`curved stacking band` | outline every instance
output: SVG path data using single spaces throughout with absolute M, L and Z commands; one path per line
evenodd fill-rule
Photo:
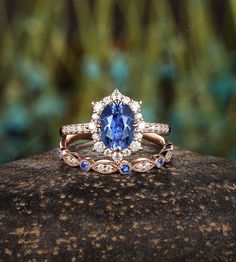
M 91 138 L 91 134 L 87 133 L 78 133 L 80 134 L 68 135 L 63 137 L 60 143 L 60 158 L 64 160 L 68 165 L 75 167 L 79 167 L 85 171 L 92 169 L 97 172 L 104 174 L 108 174 L 113 173 L 118 171 L 123 174 L 127 174 L 132 171 L 139 172 L 146 172 L 151 169 L 155 167 L 160 168 L 165 162 L 169 162 L 171 160 L 173 148 L 173 144 L 168 141 L 164 138 L 159 135 L 153 133 L 149 133 L 145 134 L 143 138 L 156 144 L 161 147 L 160 151 L 153 155 L 149 158 L 139 158 L 131 161 L 123 160 L 119 162 L 114 161 L 106 159 L 99 160 L 95 160 L 91 158 L 85 157 L 81 155 L 76 152 L 70 151 L 69 147 L 72 143 L 81 139 L 87 139 Z

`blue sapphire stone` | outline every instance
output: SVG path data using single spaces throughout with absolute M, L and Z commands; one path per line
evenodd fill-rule
M 85 171 L 88 171 L 90 169 L 90 165 L 88 161 L 87 160 L 83 160 L 80 165 L 81 169 Z
M 165 158 L 162 156 L 160 156 L 156 161 L 156 166 L 159 168 L 163 166 L 165 162 Z
M 107 147 L 111 149 L 121 149 L 121 150 L 126 148 L 130 145 L 133 140 L 134 134 L 134 114 L 130 107 L 126 104 L 121 102 L 112 102 L 104 108 L 102 112 L 101 111 L 100 121 L 101 139 L 105 145 Z
M 127 164 L 125 164 L 121 167 L 120 172 L 123 174 L 129 174 L 131 171 L 131 169 L 129 165 Z

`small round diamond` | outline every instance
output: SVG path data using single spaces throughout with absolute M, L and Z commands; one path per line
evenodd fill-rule
M 138 124 L 138 129 L 142 131 L 145 129 L 146 125 L 147 124 L 143 121 Z
M 76 130 L 78 133 L 83 132 L 83 128 L 79 125 L 77 125 L 76 128 Z
M 121 168 L 120 167 L 120 172 L 123 174 L 129 174 L 131 172 L 131 168 L 129 164 L 123 164 Z
M 123 150 L 124 157 L 125 156 L 129 156 L 131 154 L 131 150 L 127 148 Z
M 163 156 L 159 156 L 159 158 L 157 158 L 156 162 L 156 166 L 159 168 L 161 168 L 165 162 L 165 158 Z
M 84 171 L 88 171 L 90 168 L 90 164 L 87 160 L 83 160 L 80 165 L 81 169 Z
M 142 119 L 142 115 L 143 114 L 139 113 L 137 114 L 136 115 L 136 120 L 141 120 Z
M 97 133 L 93 133 L 95 134 L 92 134 L 92 139 L 97 141 L 98 140 L 100 139 L 99 135 Z
M 94 149 L 98 152 L 103 152 L 104 150 L 104 144 L 101 142 L 96 142 L 94 145 Z
M 115 90 L 112 94 L 111 96 L 113 100 L 121 100 L 122 96 L 122 94 L 117 90 Z
M 95 113 L 92 115 L 92 118 L 93 120 L 97 120 L 99 117 L 99 115 Z
M 140 109 L 140 103 L 136 101 L 132 101 L 131 105 L 130 106 L 131 108 L 134 112 L 138 112 Z
M 94 122 L 90 122 L 89 125 L 89 129 L 92 131 L 90 132 L 94 132 L 96 129 L 96 124 Z
M 134 139 L 140 141 L 142 139 L 143 135 L 142 133 L 136 133 L 134 137 Z
M 107 170 L 106 169 L 106 165 L 102 164 L 99 164 L 98 167 L 97 167 L 100 172 Z
M 121 152 L 114 152 L 112 155 L 113 160 L 119 162 L 117 161 L 121 161 L 123 158 L 123 156 Z
M 111 101 L 111 97 L 109 96 L 106 97 L 105 98 L 104 96 L 103 101 L 106 105 L 110 103 Z
M 104 105 L 100 102 L 96 102 L 93 107 L 94 111 L 98 113 L 102 110 L 103 106 Z
M 108 148 L 104 151 L 104 155 L 107 156 L 111 156 L 112 154 L 112 150 Z
M 129 97 L 125 96 L 125 98 L 124 96 L 122 100 L 125 104 L 129 104 L 131 100 Z
M 131 150 L 134 151 L 139 151 L 137 150 L 141 149 L 141 143 L 137 141 L 133 141 L 130 146 Z

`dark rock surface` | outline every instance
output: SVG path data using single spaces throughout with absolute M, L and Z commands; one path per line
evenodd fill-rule
M 55 150 L 26 159 L 6 164 L 0 167 L 0 261 L 199 261 L 235 261 L 236 251 L 235 220 L 236 222 L 236 163 L 221 158 L 199 155 L 189 151 L 175 149 L 174 156 L 172 162 L 160 170 L 154 169 L 146 174 L 134 173 L 127 175 L 116 174 L 108 175 L 103 175 L 90 172 L 82 172 L 77 168 L 72 168 L 57 159 Z M 85 146 L 82 150 L 84 154 L 90 155 L 91 151 Z

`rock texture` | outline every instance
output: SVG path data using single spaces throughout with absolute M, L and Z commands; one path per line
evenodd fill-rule
M 146 174 L 134 173 L 127 175 L 116 174 L 104 175 L 88 172 L 82 172 L 77 168 L 72 168 L 57 159 L 55 150 L 26 159 L 6 164 L 0 167 L 0 261 L 198 261 L 236 261 L 236 244 L 235 227 L 236 205 L 235 201 L 236 191 L 236 163 L 220 158 L 200 155 L 176 148 L 172 162 L 160 170 L 154 169 Z M 86 155 L 92 155 L 87 143 L 80 151 Z M 146 149 L 152 151 L 151 145 L 145 145 Z

